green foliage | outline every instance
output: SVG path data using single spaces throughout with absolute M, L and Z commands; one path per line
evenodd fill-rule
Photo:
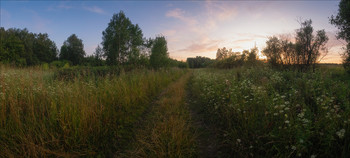
M 202 68 L 207 67 L 213 63 L 215 61 L 211 59 L 206 57 L 197 56 L 194 58 L 187 58 L 187 62 L 189 66 L 189 68 Z
M 350 23 L 349 25 L 350 19 L 350 1 L 348 0 L 341 0 L 339 4 L 338 14 L 334 17 L 333 14 L 330 19 L 331 24 L 335 25 L 340 30 L 337 34 L 337 38 L 345 40 L 347 43 L 346 49 L 343 55 L 343 65 L 346 70 L 350 73 Z
M 168 66 L 170 61 L 169 58 L 168 53 L 167 42 L 164 36 L 159 36 L 154 39 L 153 44 L 151 51 L 150 60 L 150 65 L 154 68 L 156 69 L 162 67 L 166 67 Z
M 188 68 L 188 66 L 187 62 L 180 61 L 173 59 L 169 58 L 169 66 L 172 67 L 184 68 Z
M 57 60 L 50 63 L 50 68 L 62 68 L 66 65 L 68 65 L 69 68 L 70 63 L 69 65 L 70 61 L 64 60 L 59 60 L 61 61 Z
M 143 43 L 143 36 L 142 31 L 138 25 L 138 24 L 135 25 L 131 23 L 130 19 L 126 17 L 123 11 L 121 11 L 117 14 L 114 14 L 107 27 L 103 33 L 103 39 L 102 44 L 105 52 L 106 60 L 108 65 L 117 65 L 126 63 L 133 64 L 137 64 L 140 57 L 140 48 Z
M 44 34 L 38 33 L 40 34 L 35 35 L 34 45 L 33 52 L 34 52 L 36 57 L 40 62 L 44 62 L 48 63 L 51 62 L 57 58 L 57 48 L 54 42 L 49 39 L 48 34 Z
M 217 138 L 221 143 L 217 145 L 221 157 L 312 157 L 316 155 L 322 157 L 350 157 L 350 121 L 349 117 L 350 111 L 350 85 L 347 79 L 342 79 L 344 72 L 339 66 L 332 68 L 326 68 L 318 70 L 314 73 L 304 73 L 293 71 L 278 71 L 264 67 L 246 69 L 240 68 L 229 70 L 199 70 L 195 71 L 191 86 L 192 102 L 206 115 L 202 118 L 209 124 L 218 131 Z
M 71 61 L 73 65 L 78 65 L 82 63 L 85 55 L 84 46 L 81 39 L 80 39 L 74 34 L 73 34 L 67 38 L 67 39 L 63 44 L 60 51 L 60 59 L 62 60 L 66 60 Z
M 262 61 L 259 61 L 257 58 L 257 54 L 258 50 L 257 47 L 252 48 L 251 51 L 247 50 L 243 50 L 243 52 L 242 53 L 238 52 L 232 52 L 231 49 L 228 51 L 227 52 L 225 46 L 223 49 L 219 49 L 217 54 L 221 53 L 225 55 L 219 55 L 219 59 L 218 57 L 212 67 L 224 69 L 229 69 L 244 66 L 257 66 L 262 64 Z M 225 52 L 227 53 L 222 53 Z
M 30 66 L 39 64 L 43 62 L 51 62 L 57 58 L 57 49 L 55 43 L 49 39 L 47 34 L 35 34 L 30 32 L 26 29 L 20 30 L 22 29 L 9 28 L 11 29 L 5 30 L 2 26 L 0 29 L 1 44 L 0 42 L 0 60 L 2 63 L 6 63 L 15 65 L 20 66 Z

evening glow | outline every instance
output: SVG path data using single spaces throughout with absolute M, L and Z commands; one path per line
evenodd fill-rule
M 102 40 L 102 31 L 104 31 L 113 14 L 123 10 L 133 23 L 139 24 L 146 38 L 163 35 L 167 38 L 169 53 L 170 57 L 180 60 L 184 60 L 188 57 L 203 56 L 215 58 L 217 49 L 224 47 L 231 49 L 235 52 L 251 49 L 256 45 L 259 50 L 259 56 L 262 60 L 264 57 L 260 51 L 264 48 L 267 38 L 274 35 L 278 36 L 283 35 L 293 41 L 295 32 L 300 26 L 298 19 L 312 19 L 314 30 L 325 29 L 329 38 L 327 45 L 329 49 L 328 55 L 322 59 L 321 63 L 340 63 L 341 59 L 340 54 L 343 50 L 344 42 L 337 40 L 335 36 L 337 29 L 329 23 L 329 17 L 336 14 L 339 1 L 247 1 L 193 1 L 189 2 L 185 1 L 133 1 L 129 2 L 119 1 L 104 1 L 100 2 L 94 1 L 53 1 L 49 2 L 39 1 L 1 1 L 1 27 L 7 28 L 27 28 L 29 31 L 37 33 L 48 33 L 50 38 L 54 41 L 59 49 L 64 41 L 69 36 L 74 33 L 83 40 L 85 50 L 88 55 L 92 54 L 97 46 Z

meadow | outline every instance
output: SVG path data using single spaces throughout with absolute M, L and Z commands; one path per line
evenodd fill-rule
M 191 82 L 192 106 L 204 115 L 204 121 L 211 129 L 215 130 L 220 157 L 350 157 L 350 114 L 350 76 L 339 66 L 322 66 L 314 73 L 301 73 L 296 71 L 274 70 L 266 67 L 252 68 L 238 68 L 230 70 L 204 69 L 195 71 Z
M 185 69 L 171 68 L 155 70 L 137 69 L 127 71 L 112 69 L 107 70 L 85 69 L 78 74 L 73 68 L 65 71 L 37 67 L 19 68 L 0 65 L 0 157 L 350 157 L 350 77 L 341 66 L 321 66 L 314 72 L 303 72 L 271 69 L 266 65 L 258 67 L 239 67 L 231 69 Z M 209 145 L 214 150 L 207 150 Z

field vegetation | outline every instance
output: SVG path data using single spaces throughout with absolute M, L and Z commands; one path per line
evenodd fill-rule
M 69 79 L 56 79 L 54 71 L 48 70 L 43 70 L 36 68 L 29 68 L 21 69 L 2 66 L 0 76 L 0 117 L 0 143 L 1 147 L 0 154 L 6 157 L 15 157 L 19 156 L 32 157 L 62 156 L 64 157 L 93 155 L 98 156 L 110 156 L 120 149 L 128 142 L 132 135 L 131 130 L 135 123 L 151 103 L 154 98 L 170 83 L 184 74 L 186 70 L 173 69 L 153 71 L 149 70 L 135 70 L 126 73 L 122 73 L 118 76 L 102 77 L 91 76 L 77 77 Z
M 350 127 L 350 101 L 349 82 L 350 76 L 346 74 L 340 66 L 333 68 L 323 68 L 314 73 L 303 73 L 291 71 L 277 71 L 266 67 L 258 68 L 238 68 L 230 70 L 202 69 L 195 71 L 191 83 L 192 105 L 206 115 L 204 115 L 204 121 L 214 129 L 216 129 L 220 145 L 219 150 L 223 157 L 310 157 L 314 156 L 329 157 L 349 157 L 350 145 L 349 133 Z

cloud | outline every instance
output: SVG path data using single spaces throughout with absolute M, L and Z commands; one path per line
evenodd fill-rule
M 224 41 L 214 36 L 218 30 L 218 26 L 225 24 L 230 20 L 232 20 L 237 16 L 238 12 L 236 8 L 220 2 L 206 2 L 199 6 L 201 10 L 192 10 L 188 11 L 180 8 L 174 8 L 166 12 L 165 17 L 176 19 L 180 21 L 175 25 L 171 26 L 162 32 L 166 35 L 169 42 L 169 49 L 170 55 L 178 57 L 182 55 L 187 56 L 190 54 L 194 55 L 197 53 L 202 53 L 204 52 L 211 56 L 215 56 L 215 52 Z
M 88 7 L 84 6 L 83 8 L 88 11 L 89 11 L 93 13 L 102 14 L 106 14 L 106 12 L 102 9 L 96 6 Z
M 165 36 L 172 36 L 176 34 L 176 30 L 172 29 L 170 30 L 166 30 L 161 33 Z
M 184 22 L 188 25 L 192 25 L 192 26 L 197 24 L 197 21 L 195 19 L 188 16 L 185 16 L 185 11 L 181 10 L 183 9 L 177 8 L 172 10 L 171 10 L 166 13 L 167 18 L 168 17 L 171 17 L 177 19 L 178 19 Z
M 62 3 L 58 5 L 57 8 L 62 9 L 69 9 L 73 8 L 73 7 L 64 3 Z
M 220 40 L 213 40 L 209 41 L 205 40 L 203 42 L 199 42 L 193 43 L 185 48 L 177 51 L 182 52 L 199 53 L 208 52 L 216 51 L 219 47 Z
M 212 19 L 210 20 L 219 21 L 224 21 L 232 18 L 236 16 L 238 13 L 237 9 L 233 6 L 228 5 L 224 3 L 219 2 L 207 1 L 206 4 L 206 8 L 208 16 Z
M 53 6 L 49 6 L 47 10 L 50 11 L 66 10 L 72 9 L 74 7 L 72 5 L 68 5 L 66 2 L 62 2 L 57 5 Z

